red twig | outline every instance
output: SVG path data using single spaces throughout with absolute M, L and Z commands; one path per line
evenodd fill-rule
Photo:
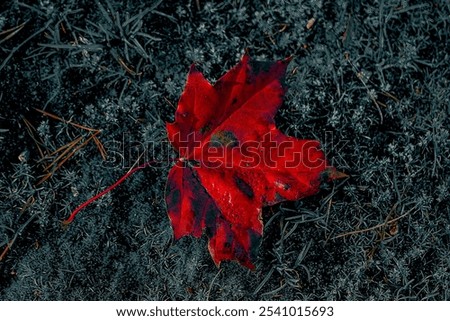
M 98 194 L 89 199 L 77 207 L 71 214 L 68 219 L 65 220 L 61 223 L 66 226 L 72 222 L 77 214 L 83 209 L 90 204 L 103 196 L 114 189 L 130 176 L 137 171 L 156 163 L 157 162 L 155 159 L 144 164 L 143 165 L 132 169 L 125 174 L 118 180 L 113 184 Z M 171 161 L 175 161 L 178 159 L 173 159 L 175 160 L 171 160 Z

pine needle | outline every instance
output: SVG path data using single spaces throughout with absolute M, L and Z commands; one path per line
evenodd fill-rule
M 52 113 L 39 109 L 35 108 L 37 111 L 50 118 L 80 129 L 84 130 L 88 132 L 78 136 L 70 142 L 58 148 L 46 156 L 45 157 L 41 150 L 41 161 L 42 161 L 49 157 L 57 155 L 43 170 L 46 172 L 38 183 L 39 185 L 47 180 L 69 160 L 92 140 L 95 144 L 103 160 L 106 160 L 107 154 L 103 145 L 97 137 L 101 132 L 100 130 L 81 125 L 70 120 L 66 120 Z M 28 121 L 25 121 L 31 136 L 32 129 L 34 129 Z M 40 143 L 36 140 L 36 144 Z

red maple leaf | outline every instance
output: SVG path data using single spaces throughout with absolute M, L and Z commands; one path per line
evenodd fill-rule
M 166 190 L 166 199 L 168 212 L 176 240 L 186 235 L 198 237 L 205 231 L 209 239 L 209 250 L 216 265 L 225 260 L 236 260 L 248 268 L 253 268 L 263 231 L 263 224 L 261 219 L 262 207 L 286 200 L 295 200 L 317 193 L 322 180 L 337 178 L 335 168 L 328 167 L 323 153 L 319 148 L 319 141 L 301 140 L 285 135 L 276 128 L 273 117 L 281 105 L 286 89 L 283 80 L 290 59 L 269 63 L 252 61 L 246 53 L 238 64 L 212 86 L 193 65 L 190 70 L 185 88 L 180 98 L 175 115 L 175 122 L 166 124 L 169 141 L 181 156 L 169 173 Z
M 263 231 L 261 216 L 262 207 L 288 200 L 296 200 L 317 193 L 322 181 L 347 176 L 328 166 L 317 140 L 301 140 L 284 135 L 275 127 L 274 116 L 281 105 L 286 89 L 283 82 L 289 59 L 272 63 L 251 61 L 249 55 L 244 55 L 241 61 L 212 86 L 193 65 L 190 70 L 184 92 L 180 98 L 175 116 L 175 122 L 166 124 L 169 141 L 180 155 L 169 174 L 166 189 L 167 210 L 172 223 L 175 239 L 188 235 L 200 237 L 204 230 L 209 238 L 209 250 L 216 265 L 225 260 L 236 260 L 246 267 L 253 269 Z M 115 188 L 135 172 L 156 162 L 150 161 L 142 166 L 132 169 L 112 185 L 77 207 L 63 223 L 68 226 L 82 209 Z

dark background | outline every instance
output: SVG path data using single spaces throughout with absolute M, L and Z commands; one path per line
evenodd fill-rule
M 450 6 L 448 1 L 233 1 L 129 1 L 123 0 L 2 1 L 0 8 L 0 188 L 0 298 L 6 300 L 278 300 L 297 299 L 320 300 L 446 300 L 450 298 L 449 151 L 449 27 Z M 173 120 L 174 107 L 182 91 L 189 66 L 194 60 L 212 83 L 238 62 L 246 48 L 256 60 L 273 60 L 295 55 L 287 74 L 289 90 L 275 122 L 289 136 L 320 139 L 332 163 L 351 177 L 329 184 L 313 197 L 264 209 L 265 231 L 255 272 L 229 261 L 216 268 L 207 250 L 207 239 L 186 237 L 174 243 L 164 200 L 164 188 L 169 166 L 143 169 L 114 191 L 83 210 L 66 230 L 60 225 L 73 209 L 118 179 L 140 155 L 137 149 L 121 152 L 122 137 L 147 147 L 152 142 L 165 140 L 164 122 Z M 91 136 L 93 132 L 77 127 L 73 123 L 102 131 L 96 137 L 109 153 L 105 161 Z M 61 120 L 41 113 L 36 108 L 58 116 Z

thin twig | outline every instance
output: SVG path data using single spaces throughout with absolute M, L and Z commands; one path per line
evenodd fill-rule
M 78 213 L 79 212 L 84 208 L 93 202 L 100 198 L 114 189 L 130 176 L 137 171 L 143 168 L 144 167 L 135 167 L 129 171 L 125 174 L 118 180 L 112 185 L 98 194 L 91 198 L 86 201 L 77 207 L 71 214 L 69 218 L 62 222 L 63 226 L 66 226 L 70 224 Z M 148 163 L 143 166 L 150 165 L 149 163 Z
M 383 227 L 389 224 L 391 224 L 395 222 L 408 215 L 410 211 L 408 211 L 408 212 L 398 217 L 383 223 L 373 226 L 369 228 L 353 231 L 345 233 L 338 235 L 331 239 L 336 239 L 348 236 L 367 232 L 378 228 Z

